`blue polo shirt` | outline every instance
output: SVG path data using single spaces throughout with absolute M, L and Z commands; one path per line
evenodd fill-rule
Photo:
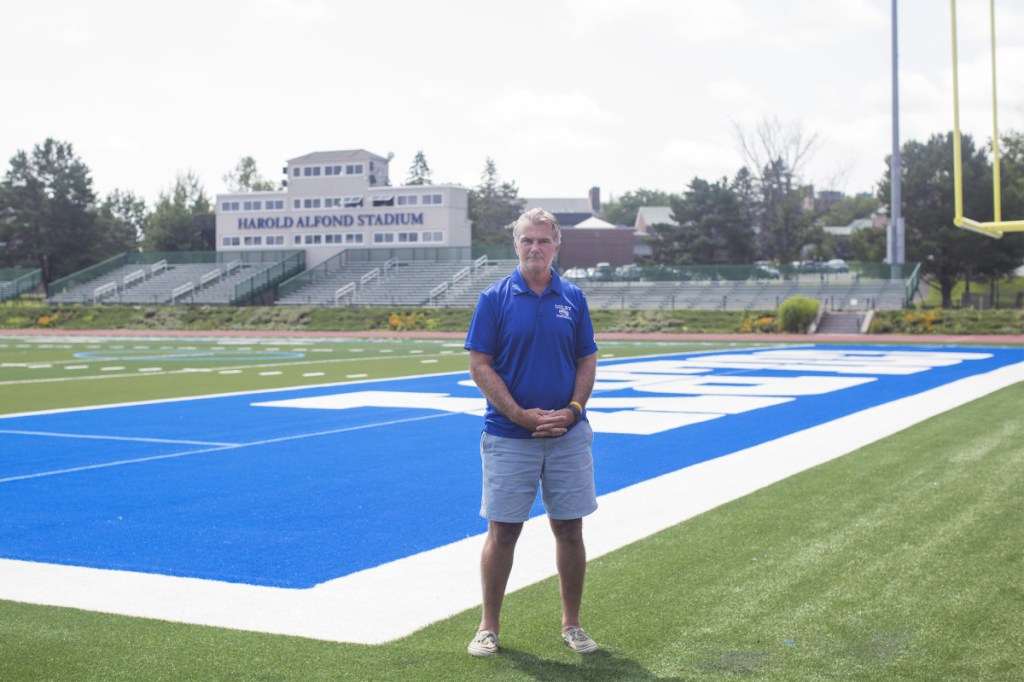
M 465 348 L 493 356 L 493 368 L 504 381 L 517 403 L 524 408 L 562 409 L 571 401 L 576 373 L 576 360 L 598 351 L 585 294 L 573 283 L 563 280 L 552 269 L 552 282 L 540 296 L 531 290 L 517 267 L 510 275 L 493 284 L 481 293 L 468 331 Z M 531 438 L 531 432 L 511 422 L 487 401 L 484 430 L 494 435 L 513 438 Z

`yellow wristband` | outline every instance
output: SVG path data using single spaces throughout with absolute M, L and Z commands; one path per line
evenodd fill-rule
M 582 415 L 583 411 L 582 405 L 576 401 L 571 401 L 567 406 L 575 415 L 577 422 Z

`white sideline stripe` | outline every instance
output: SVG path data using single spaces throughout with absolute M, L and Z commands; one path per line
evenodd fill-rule
M 406 636 L 427 625 L 480 604 L 478 563 L 483 534 L 301 590 L 0 559 L 0 599 L 83 609 L 164 620 L 343 642 L 378 644 Z M 601 509 L 587 521 L 588 557 L 595 558 L 802 471 L 838 457 L 994 391 L 1024 381 L 1024 361 L 858 412 L 831 422 L 652 479 L 600 497 Z M 530 519 L 518 544 L 516 562 L 508 585 L 509 592 L 553 576 L 553 543 L 544 517 Z M 387 604 L 402 608 L 380 608 Z
M 84 434 L 40 431 L 5 429 L 0 429 L 0 434 L 39 436 L 60 438 L 105 440 L 156 443 L 162 443 L 186 445 L 215 446 L 235 446 L 239 443 L 199 441 L 138 437 L 117 436 L 97 434 Z

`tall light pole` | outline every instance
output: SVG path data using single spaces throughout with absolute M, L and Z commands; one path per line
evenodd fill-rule
M 897 0 L 891 0 L 892 12 L 891 24 L 892 38 L 892 149 L 890 175 L 891 184 L 890 203 L 890 219 L 887 234 L 887 261 L 894 266 L 905 262 L 905 240 L 901 206 L 902 202 L 901 191 L 901 170 L 899 124 L 898 50 Z M 895 266 L 892 274 L 896 276 Z

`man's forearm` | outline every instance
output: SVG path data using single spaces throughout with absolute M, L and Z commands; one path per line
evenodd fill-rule
M 576 367 L 576 373 L 572 396 L 572 400 L 580 404 L 581 408 L 585 406 L 591 395 L 596 377 L 597 354 L 594 353 L 577 360 Z
M 489 362 L 479 360 L 471 363 L 471 377 L 486 399 L 500 412 L 511 421 L 519 424 L 519 415 L 523 409 L 516 402 L 501 376 L 495 371 Z

